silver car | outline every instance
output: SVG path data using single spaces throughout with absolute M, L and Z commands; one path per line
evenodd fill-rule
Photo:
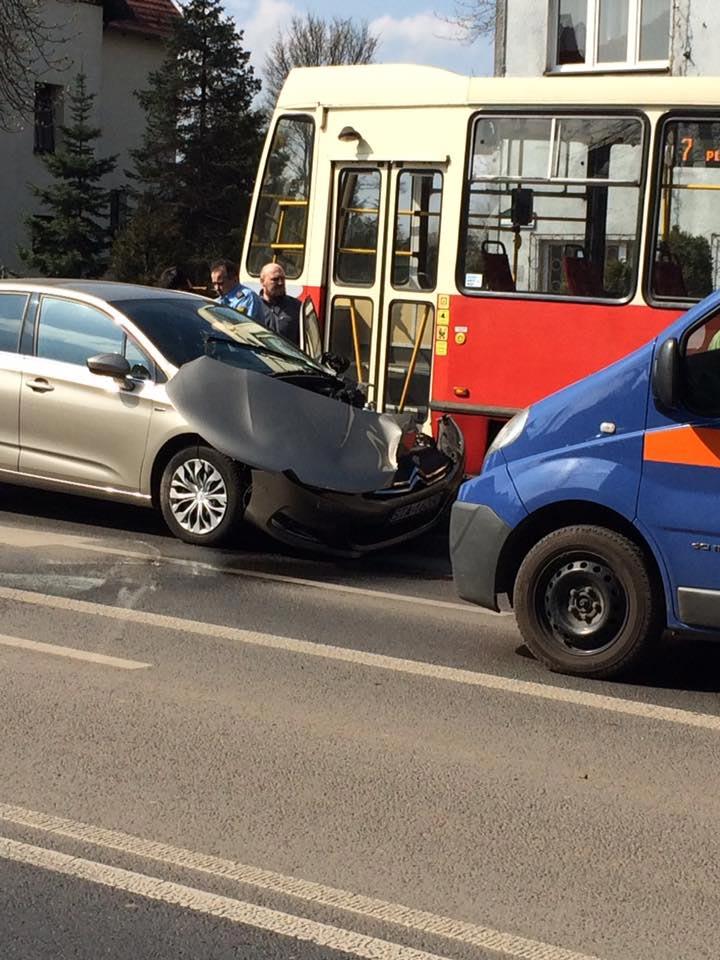
M 224 541 L 244 518 L 286 543 L 352 555 L 415 535 L 434 523 L 457 491 L 464 464 L 461 434 L 449 419 L 442 424 L 438 443 L 405 421 L 362 409 L 362 398 L 332 370 L 307 356 L 292 344 L 232 310 L 194 294 L 102 281 L 0 280 L 0 479 L 9 482 L 159 507 L 171 532 L 187 542 L 214 545 Z

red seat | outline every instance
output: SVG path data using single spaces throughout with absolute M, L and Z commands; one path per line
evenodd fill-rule
M 581 297 L 602 297 L 606 296 L 600 272 L 596 266 L 583 256 L 563 256 L 562 261 L 563 271 L 567 287 L 571 295 Z
M 485 288 L 492 291 L 515 292 L 516 288 L 515 281 L 512 275 L 505 246 L 501 241 L 485 241 L 481 244 L 482 265 Z M 487 245 L 493 245 L 499 248 L 497 252 L 490 252 Z
M 652 293 L 659 297 L 674 299 L 682 299 L 687 298 L 687 291 L 680 263 L 673 254 L 661 254 L 653 265 L 652 282 Z

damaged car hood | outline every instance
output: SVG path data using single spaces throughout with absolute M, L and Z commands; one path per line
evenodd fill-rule
M 183 366 L 166 386 L 168 397 L 191 427 L 222 453 L 253 468 L 274 472 L 291 472 L 302 484 L 345 493 L 371 492 L 389 486 L 397 469 L 397 450 L 407 419 L 360 409 L 258 372 L 236 367 L 208 357 L 201 357 Z

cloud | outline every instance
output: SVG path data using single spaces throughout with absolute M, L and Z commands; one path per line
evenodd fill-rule
M 463 73 L 476 74 L 490 72 L 490 47 L 485 45 L 469 46 L 463 43 L 458 27 L 443 20 L 429 10 L 410 16 L 396 18 L 386 14 L 370 22 L 371 30 L 380 37 L 379 60 L 386 62 L 402 62 L 435 65 Z
M 479 44 L 469 46 L 462 42 L 458 28 L 435 15 L 430 9 L 411 16 L 394 17 L 388 14 L 372 19 L 370 29 L 381 38 L 377 58 L 380 62 L 412 63 L 433 65 L 465 74 L 482 74 L 491 72 L 491 44 Z M 227 13 L 234 17 L 239 28 L 244 31 L 244 47 L 251 52 L 253 65 L 257 74 L 262 75 L 264 60 L 274 41 L 293 16 L 304 16 L 306 8 L 305 0 L 260 0 L 259 4 L 251 0 L 228 0 L 226 7 Z
M 284 26 L 293 16 L 300 15 L 300 10 L 290 0 L 260 0 L 259 4 L 250 4 L 245 0 L 230 0 L 226 6 L 226 12 L 235 19 L 238 27 L 244 31 L 243 47 L 251 52 L 253 65 L 257 73 L 262 73 L 265 56 Z M 252 14 L 247 8 L 252 7 Z

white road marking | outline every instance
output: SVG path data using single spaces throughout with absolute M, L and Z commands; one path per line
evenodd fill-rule
M 210 637 L 399 673 L 483 688 L 650 720 L 666 722 L 720 732 L 720 715 L 706 714 L 639 701 L 626 700 L 581 690 L 551 686 L 545 684 L 400 658 L 247 630 L 224 625 L 179 618 L 173 616 L 123 608 L 72 598 L 47 595 L 0 586 L 0 599 L 117 620 L 204 637 Z
M 45 654 L 90 662 L 119 669 L 130 670 L 146 669 L 153 665 L 148 663 L 120 658 L 69 647 L 35 641 L 23 638 L 0 635 L 0 645 L 8 646 Z
M 247 865 L 140 838 L 135 836 L 0 803 L 0 820 L 100 847 L 190 870 L 301 900 L 315 906 L 328 907 L 370 919 L 492 951 L 520 960 L 592 960 L 596 959 L 545 943 L 381 900 Z
M 64 546 L 90 552 L 152 562 L 159 562 L 191 569 L 310 588 L 380 600 L 460 611 L 475 617 L 510 618 L 511 614 L 481 609 L 469 603 L 441 600 L 353 586 L 215 564 L 145 552 L 128 550 L 97 543 L 77 535 L 37 531 L 0 524 L 0 542 L 8 545 L 31 548 L 36 547 Z
M 231 922 L 246 925 L 282 936 L 309 942 L 340 952 L 372 960 L 445 960 L 436 955 L 304 918 L 157 878 L 0 837 L 0 858 L 33 866 L 69 877 L 93 883 Z

